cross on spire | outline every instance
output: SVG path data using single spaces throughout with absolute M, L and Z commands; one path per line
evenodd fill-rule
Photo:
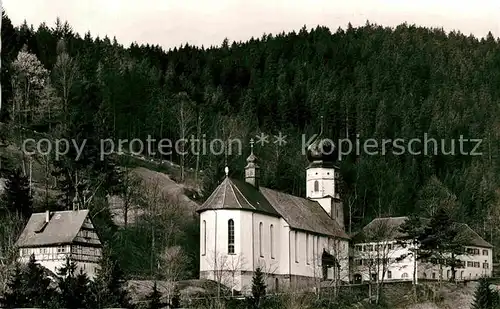
M 324 133 L 323 132 L 324 122 L 324 117 L 322 116 L 319 118 L 321 119 L 320 122 L 321 123 L 320 130 L 320 134 Z
M 250 140 L 251 154 L 253 154 L 254 139 L 252 137 Z

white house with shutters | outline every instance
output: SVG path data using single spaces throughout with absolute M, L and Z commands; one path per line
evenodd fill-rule
M 42 266 L 56 274 L 59 268 L 62 267 L 68 257 L 76 263 L 78 274 L 81 270 L 92 279 L 95 277 L 102 251 L 102 246 L 90 217 L 88 210 L 72 210 L 68 211 L 33 213 L 16 244 L 19 251 L 19 261 L 25 263 L 29 261 L 31 255 L 34 254 L 36 261 Z
M 335 165 L 336 153 L 332 147 L 329 151 L 324 148 L 333 146 L 321 137 L 321 132 L 309 147 L 307 153 L 310 164 L 306 169 L 306 198 L 295 196 L 260 186 L 259 181 L 259 169 L 257 158 L 253 152 L 253 142 L 251 142 L 252 149 L 247 161 L 244 180 L 230 178 L 226 167 L 226 176 L 219 185 L 199 209 L 200 219 L 200 277 L 217 281 L 234 290 L 245 292 L 250 290 L 253 273 L 259 266 L 264 273 L 268 288 L 277 291 L 283 286 L 305 287 L 310 288 L 324 280 L 349 281 L 349 238 L 344 229 L 344 220 L 342 204 L 337 187 L 338 169 Z

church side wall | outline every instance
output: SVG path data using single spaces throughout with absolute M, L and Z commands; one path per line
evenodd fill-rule
M 339 260 L 341 265 L 341 280 L 348 276 L 347 241 L 336 241 L 324 236 L 291 229 L 284 219 L 247 211 L 233 210 L 208 211 L 200 213 L 200 277 L 217 281 L 237 290 L 245 290 L 251 282 L 252 273 L 257 267 L 261 267 L 270 286 L 298 286 L 309 285 L 316 279 L 321 280 L 323 276 L 321 261 L 322 254 L 324 249 L 336 256 Z M 231 218 L 234 222 L 235 254 L 228 254 L 228 222 Z M 333 279 L 333 270 L 328 270 L 328 279 Z M 272 226 L 273 236 L 271 241 L 271 224 Z M 295 232 L 297 232 L 297 240 L 295 241 Z
M 291 264 L 291 275 L 310 277 L 321 279 L 323 278 L 323 272 L 321 264 L 323 250 L 325 250 L 334 256 L 339 261 L 341 269 L 339 276 L 341 280 L 348 281 L 349 274 L 348 247 L 348 242 L 344 240 L 333 239 L 328 237 L 296 230 L 290 228 Z M 327 279 L 333 279 L 333 271 L 331 268 L 328 272 Z
M 253 217 L 253 241 L 254 255 L 253 253 L 254 260 L 253 271 L 259 266 L 265 273 L 275 274 L 280 272 L 280 262 L 283 256 L 281 253 L 281 242 L 280 235 L 281 225 L 280 218 L 273 217 L 257 213 L 249 213 L 245 215 L 251 217 L 249 221 L 251 223 Z M 250 234 L 251 230 L 247 230 L 250 232 L 244 234 Z M 262 225 L 262 232 L 261 229 L 261 223 Z M 272 230 L 272 236 L 271 233 L 271 228 Z

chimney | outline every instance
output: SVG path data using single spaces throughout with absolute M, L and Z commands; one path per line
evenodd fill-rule
M 50 219 L 50 211 L 48 210 L 46 210 L 45 217 L 45 222 L 48 223 Z

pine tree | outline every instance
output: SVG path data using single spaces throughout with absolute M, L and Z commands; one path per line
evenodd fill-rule
M 146 298 L 149 302 L 148 307 L 150 309 L 155 309 L 162 308 L 163 306 L 161 302 L 161 294 L 158 290 L 157 286 L 157 282 L 155 280 L 152 291 Z
M 255 308 L 260 308 L 261 302 L 265 296 L 266 294 L 266 286 L 264 282 L 264 279 L 263 274 L 260 267 L 258 267 L 255 272 L 252 279 L 252 295 L 253 301 Z
M 445 208 L 440 208 L 431 219 L 420 238 L 421 245 L 419 249 L 421 257 L 428 258 L 441 266 L 447 266 L 451 267 L 452 276 L 451 280 L 454 281 L 456 269 L 460 264 L 460 260 L 456 257 L 464 253 L 464 245 L 468 239 L 464 235 L 460 235 L 460 225 L 453 221 Z
M 5 138 L 1 135 L 6 135 L 5 131 L 4 133 L 0 132 L 0 172 L 0 177 L 5 178 L 6 178 L 12 173 L 13 167 L 12 160 L 4 154 L 7 152 L 5 151 L 6 145 L 2 144 L 3 143 L 2 138 Z M 0 126 L 0 131 L 3 129 Z
M 474 301 L 472 305 L 472 309 L 492 309 L 494 308 L 495 296 L 491 290 L 489 286 L 489 282 L 484 278 L 479 279 L 479 284 L 475 292 L 474 297 Z
M 23 218 L 27 219 L 31 216 L 33 204 L 32 197 L 30 193 L 29 182 L 26 176 L 23 176 L 20 169 L 16 169 L 8 176 L 5 187 L 6 203 L 7 210 L 21 214 Z
M 90 282 L 85 273 L 81 269 L 79 274 L 77 274 L 77 266 L 75 262 L 70 260 L 68 256 L 64 265 L 58 271 L 58 276 L 60 276 L 59 287 L 60 293 L 58 299 L 58 305 L 62 308 L 91 308 L 91 304 L 89 288 Z
M 34 254 L 32 254 L 28 263 L 27 268 L 24 274 L 23 279 L 23 291 L 27 300 L 27 305 L 31 307 L 38 307 L 43 308 L 47 306 L 49 302 L 55 295 L 55 290 L 51 286 L 51 280 L 45 275 L 44 268 L 38 264 L 37 264 L 35 259 Z
M 97 272 L 97 275 L 94 281 L 93 288 L 98 308 L 107 307 L 118 307 L 118 306 L 130 308 L 130 303 L 128 293 L 123 287 L 124 281 L 124 276 L 122 271 L 108 246 L 104 247 L 100 263 L 100 267 Z
M 26 307 L 28 303 L 26 298 L 23 292 L 23 274 L 21 270 L 20 265 L 16 263 L 14 272 L 9 281 L 7 285 L 7 291 L 4 296 L 3 300 L 1 300 L 0 304 L 7 308 Z

